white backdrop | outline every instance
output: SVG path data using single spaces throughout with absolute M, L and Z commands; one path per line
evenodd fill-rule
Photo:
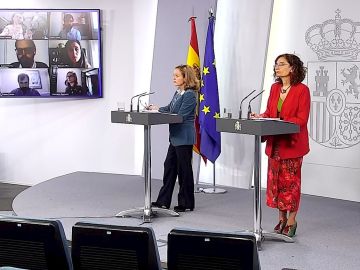
M 196 21 L 197 35 L 199 46 L 199 52 L 202 58 L 204 51 L 205 41 L 209 15 L 208 11 L 211 7 L 215 10 L 216 0 L 186 0 L 180 1 L 158 0 L 158 6 L 153 66 L 151 84 L 151 90 L 157 92 L 149 98 L 151 103 L 163 106 L 169 103 L 175 90 L 172 80 L 172 73 L 175 66 L 186 63 L 188 50 L 190 39 L 190 24 L 187 20 L 192 16 L 196 16 Z M 154 178 L 161 179 L 163 175 L 163 164 L 167 152 L 168 144 L 168 125 L 157 125 L 152 128 L 152 175 Z
M 351 200 L 360 201 L 360 137 L 359 119 L 360 101 L 350 89 L 354 86 L 355 92 L 360 82 L 359 73 L 354 74 L 354 81 L 346 81 L 346 76 L 351 73 L 350 68 L 355 66 L 360 67 L 359 56 L 355 54 L 352 60 L 343 53 L 350 47 L 356 48 L 355 52 L 360 52 L 359 24 L 360 20 L 359 12 L 360 2 L 349 0 L 337 1 L 313 0 L 275 0 L 266 74 L 266 89 L 269 89 L 272 82 L 272 66 L 277 55 L 287 52 L 297 54 L 309 69 L 308 78 L 304 80 L 309 86 L 312 97 L 312 110 L 309 125 L 313 130 L 313 135 L 318 131 L 320 138 L 311 135 L 310 144 L 310 154 L 305 157 L 303 166 L 302 191 L 304 193 Z M 319 34 L 321 30 L 326 37 L 322 41 L 325 45 L 326 41 L 333 42 L 337 39 L 346 41 L 353 34 L 354 39 L 351 47 L 347 41 L 334 48 L 338 55 L 320 59 L 316 52 L 309 45 L 317 44 L 320 40 Z M 316 96 L 316 79 L 321 87 L 325 87 L 329 93 L 328 98 Z M 334 108 L 331 97 L 338 98 L 345 110 L 341 112 L 341 106 Z M 266 158 L 263 154 L 263 184 L 266 184 Z M 306 33 L 311 27 L 315 29 L 309 33 L 311 38 L 308 45 L 305 39 Z M 339 37 L 335 33 L 335 18 L 340 27 Z M 348 19 L 356 23 L 343 23 L 342 19 Z M 267 98 L 265 94 L 262 104 L 263 111 Z M 319 112 L 320 105 L 316 105 L 320 100 L 324 102 Z M 335 131 L 339 136 L 328 137 Z M 325 26 L 324 21 L 333 20 Z M 346 132 L 352 128 L 352 135 Z M 324 86 L 323 82 L 328 83 L 328 87 Z M 322 67 L 327 74 L 321 72 Z M 334 146 L 335 138 L 338 146 Z M 337 108 L 339 112 L 333 112 Z M 324 133 L 324 139 L 321 138 Z
M 263 79 L 264 69 L 272 8 L 272 1 L 255 0 L 245 0 L 241 1 L 233 0 L 219 0 L 217 7 L 215 31 L 215 54 L 217 66 L 220 104 L 220 110 L 222 113 L 224 108 L 232 110 L 233 117 L 238 117 L 240 100 L 255 89 L 259 92 L 263 87 Z M 254 137 L 247 135 L 240 135 L 221 133 L 221 154 L 216 162 L 216 184 L 248 188 L 251 182 L 253 165 L 254 151 Z M 202 164 L 200 176 L 200 181 L 213 183 L 213 172 L 211 163 L 206 167 Z M 259 109 L 261 99 L 260 98 L 251 103 L 254 111 Z M 248 100 L 243 103 L 243 117 L 246 117 Z

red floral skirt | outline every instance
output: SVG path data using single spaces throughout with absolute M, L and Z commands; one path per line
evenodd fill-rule
M 268 158 L 267 188 L 266 194 L 267 196 L 266 202 L 269 207 L 276 208 L 283 211 L 289 211 L 293 212 L 298 210 L 300 202 L 301 186 L 301 169 L 303 157 L 294 158 L 286 159 L 280 159 L 278 152 L 278 147 L 274 146 L 274 151 L 272 156 Z

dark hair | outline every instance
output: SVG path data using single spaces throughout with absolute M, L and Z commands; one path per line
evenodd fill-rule
M 72 85 L 68 82 L 68 78 L 66 78 L 65 83 L 66 86 L 65 93 L 69 95 L 74 96 L 90 95 L 88 91 L 87 87 L 83 87 L 82 85 L 78 83 L 77 74 L 73 71 L 68 71 L 66 75 L 67 76 L 69 76 L 70 75 L 75 77 L 75 80 L 74 85 Z
M 66 21 L 70 19 L 74 20 L 73 16 L 70 14 L 68 13 L 64 15 L 64 21 Z
M 36 46 L 33 40 L 31 39 L 23 39 L 19 40 L 16 40 L 15 43 L 15 48 L 17 48 L 17 45 L 19 41 L 25 41 L 31 44 L 31 48 L 36 48 Z
M 302 82 L 305 78 L 307 70 L 303 63 L 299 57 L 293 54 L 281 54 L 275 59 L 275 63 L 276 65 L 278 59 L 282 57 L 286 59 L 292 69 L 290 75 L 290 83 L 291 85 L 295 85 Z M 276 82 L 282 82 L 280 78 L 276 76 L 275 68 L 275 66 L 273 70 L 274 72 L 274 77 Z
M 77 43 L 80 47 L 81 49 L 81 44 L 79 40 L 74 40 L 76 39 L 72 40 L 68 40 L 65 45 L 66 50 L 67 49 L 70 48 L 71 44 L 73 43 Z
M 79 40 L 68 40 L 65 45 L 65 63 L 72 67 L 87 67 L 87 63 L 84 52 L 82 48 L 81 44 Z M 77 43 L 78 44 L 80 48 L 81 54 L 79 61 L 75 63 L 72 63 L 68 55 L 68 51 L 73 43 Z
M 197 77 L 196 70 L 195 72 L 194 68 L 188 65 L 178 65 L 180 66 L 176 66 L 175 69 L 178 69 L 181 73 L 184 78 L 185 84 L 185 90 L 192 89 L 195 91 L 198 91 L 200 87 L 200 83 Z
M 77 74 L 73 71 L 68 71 L 66 75 L 65 85 L 67 86 L 71 86 L 70 85 L 68 81 L 68 77 L 69 75 L 74 76 L 75 80 L 75 86 L 79 84 L 78 83 Z
M 29 75 L 25 73 L 20 73 L 18 76 L 18 83 L 21 79 L 22 80 L 25 78 L 27 78 L 29 82 Z

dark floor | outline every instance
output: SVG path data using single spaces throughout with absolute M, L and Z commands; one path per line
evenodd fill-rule
M 12 211 L 12 203 L 14 198 L 20 193 L 24 190 L 28 188 L 30 186 L 19 185 L 15 184 L 1 183 L 0 181 L 0 211 Z

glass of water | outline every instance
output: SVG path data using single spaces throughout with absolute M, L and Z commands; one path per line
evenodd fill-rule
M 118 111 L 125 111 L 125 102 L 117 102 L 117 105 Z
M 224 117 L 226 118 L 230 118 L 231 120 L 232 116 L 232 110 L 230 108 L 226 109 L 228 108 L 224 108 Z

